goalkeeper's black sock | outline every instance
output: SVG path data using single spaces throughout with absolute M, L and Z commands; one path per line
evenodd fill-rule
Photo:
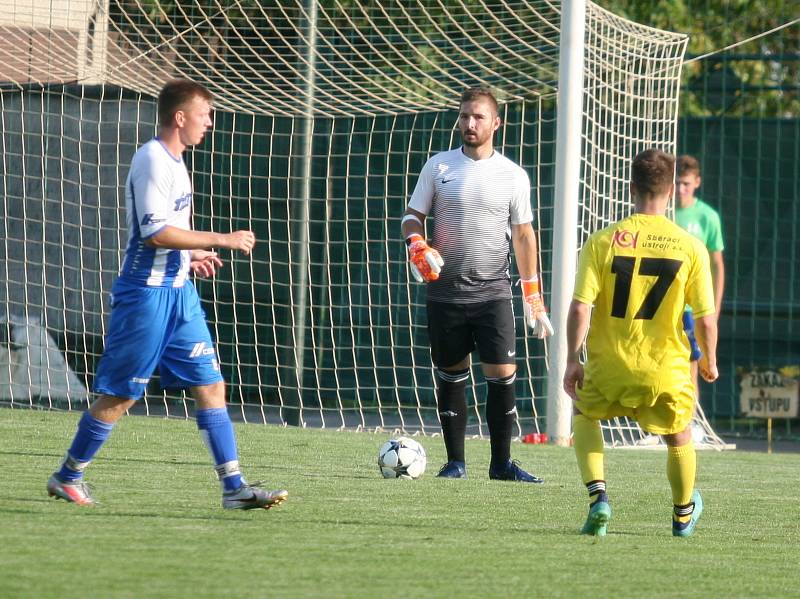
M 486 417 L 490 434 L 491 452 L 491 465 L 498 468 L 503 467 L 510 459 L 510 447 L 512 430 L 516 417 L 516 407 L 514 383 L 516 378 L 516 373 L 505 377 L 486 377 L 487 389 Z
M 469 369 L 458 371 L 445 371 L 438 369 L 437 374 L 438 384 L 437 397 L 439 416 L 448 457 L 448 462 L 452 461 L 465 462 L 465 453 L 464 449 L 467 419 L 466 384 L 470 373 Z
M 590 498 L 590 507 L 599 502 L 604 502 L 608 503 L 608 497 L 606 491 L 606 480 L 594 480 L 586 483 L 586 485 Z

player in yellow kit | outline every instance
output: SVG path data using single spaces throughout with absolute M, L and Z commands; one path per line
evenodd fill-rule
M 630 188 L 635 204 L 634 214 L 592 235 L 582 248 L 575 288 L 567 322 L 568 357 L 563 386 L 574 402 L 573 437 L 578 465 L 592 503 L 582 533 L 603 536 L 611 514 L 604 475 L 603 441 L 599 420 L 622 416 L 636 419 L 644 430 L 662 436 L 668 447 L 667 472 L 673 496 L 673 535 L 690 536 L 702 511 L 702 498 L 694 488 L 696 461 L 690 426 L 693 411 L 694 395 L 689 362 L 689 342 L 683 330 L 682 319 L 685 303 L 694 309 L 697 336 L 703 353 L 699 366 L 702 377 L 710 383 L 718 377 L 716 362 L 716 317 L 708 253 L 702 243 L 665 217 L 665 210 L 674 189 L 674 157 L 653 148 L 637 155 L 633 160 Z M 585 365 L 578 360 L 585 335 L 587 356 Z

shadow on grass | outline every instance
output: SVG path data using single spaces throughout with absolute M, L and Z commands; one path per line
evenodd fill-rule
M 243 463 L 243 469 L 251 472 L 255 470 L 267 470 L 291 473 L 304 478 L 314 478 L 371 479 L 376 477 L 360 474 L 340 474 L 330 473 L 318 474 L 305 472 L 297 472 L 297 467 L 270 463 L 264 463 L 253 461 Z M 177 465 L 207 467 L 214 468 L 209 460 L 197 461 L 176 458 L 167 456 L 155 459 L 149 458 L 121 457 L 110 457 L 102 456 L 92 460 L 93 464 L 104 463 L 134 463 L 164 465 Z M 27 451 L 0 451 L 0 455 L 27 457 L 46 457 L 60 460 L 64 457 L 63 453 Z
M 166 457 L 154 459 L 123 457 L 107 457 L 103 456 L 92 460 L 93 463 L 106 462 L 124 462 L 143 463 L 179 465 L 200 466 L 210 466 L 209 460 L 199 461 L 191 461 L 174 458 Z M 0 451 L 0 455 L 4 455 L 28 457 L 53 457 L 59 460 L 64 457 L 64 453 L 41 452 L 29 451 Z
M 123 511 L 107 512 L 102 504 L 93 508 L 65 505 L 64 509 L 74 509 L 80 517 L 97 518 L 115 518 L 157 520 L 175 520 L 212 521 L 224 523 L 238 522 L 252 524 L 252 518 L 244 519 L 245 512 L 239 511 L 235 512 L 223 511 L 219 507 L 219 515 L 203 515 L 168 513 L 123 512 Z M 51 515 L 43 513 L 40 509 L 30 509 L 1 507 L 0 514 Z M 18 501 L 28 503 L 34 502 L 39 503 L 55 502 L 55 499 L 37 499 L 6 497 L 2 497 L 3 501 Z M 248 510 L 251 512 L 278 511 L 277 510 Z
M 466 527 L 462 524 L 446 527 L 440 522 L 421 523 L 417 522 L 388 522 L 383 520 L 372 522 L 357 518 L 348 519 L 332 518 L 302 518 L 303 525 L 336 527 L 349 526 L 362 530 L 370 528 L 392 528 L 400 530 L 433 531 L 438 533 L 447 528 L 456 529 L 460 531 L 469 530 L 476 534 L 494 531 L 508 535 L 524 535 L 539 534 L 580 537 L 574 527 L 533 526 L 513 526 L 503 527 L 480 525 Z M 65 510 L 73 509 L 81 518 L 95 518 L 111 520 L 124 519 L 145 520 L 218 522 L 226 524 L 239 523 L 251 526 L 254 517 L 272 517 L 286 510 L 282 507 L 269 510 L 224 511 L 220 508 L 217 512 L 204 515 L 194 514 L 117 511 L 107 512 L 102 504 L 94 508 L 64 505 Z M 35 499 L 0 496 L 3 501 L 18 501 L 28 503 L 35 502 L 37 506 L 31 509 L 4 507 L 0 508 L 0 514 L 29 515 L 52 515 L 41 511 L 38 504 L 54 502 L 54 499 Z M 263 515 L 263 511 L 268 511 L 270 515 Z

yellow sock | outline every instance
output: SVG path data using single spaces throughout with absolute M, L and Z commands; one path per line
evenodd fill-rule
M 673 505 L 682 506 L 690 503 L 694 487 L 697 462 L 694 444 L 691 440 L 688 444 L 678 447 L 667 447 L 667 475 L 672 491 Z M 677 521 L 684 522 L 689 521 L 690 515 L 674 516 Z
M 573 435 L 574 447 L 579 468 L 583 482 L 586 484 L 592 481 L 604 480 L 604 469 L 603 438 L 599 422 L 588 418 L 581 414 L 573 415 Z

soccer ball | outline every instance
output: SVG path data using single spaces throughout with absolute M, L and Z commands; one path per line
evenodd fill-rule
M 418 479 L 424 472 L 428 461 L 423 446 L 413 439 L 406 437 L 400 437 L 389 440 L 381 446 L 378 456 L 378 465 L 384 478 Z

